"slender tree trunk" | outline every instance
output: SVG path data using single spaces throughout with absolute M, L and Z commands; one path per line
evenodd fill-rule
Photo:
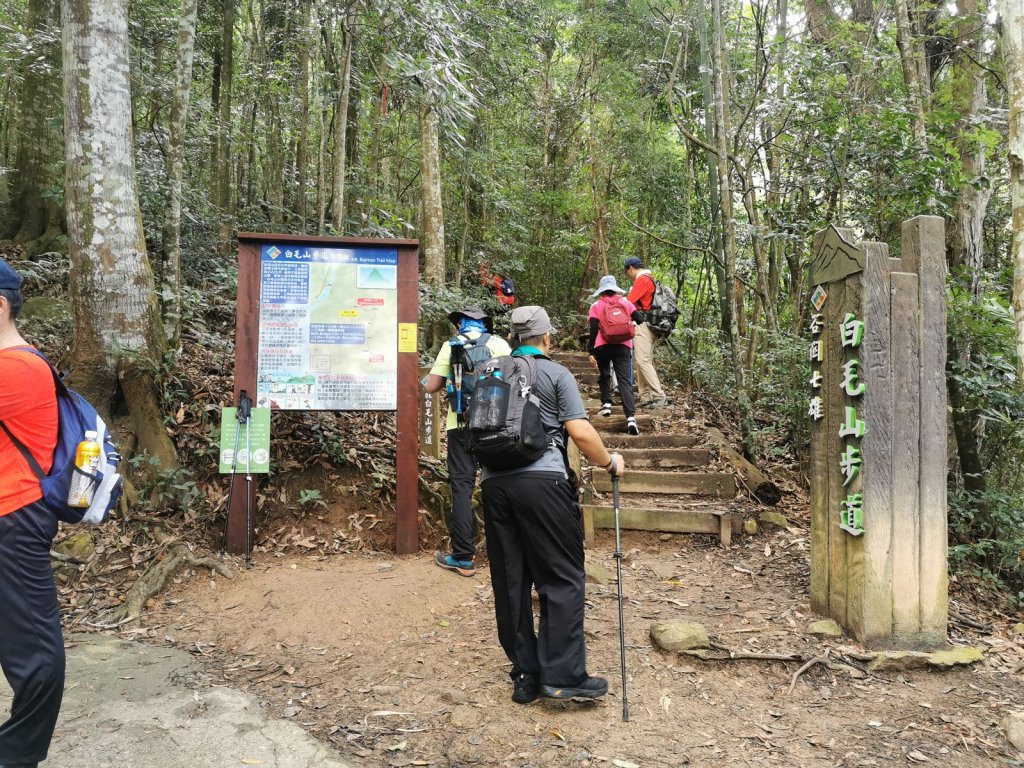
M 444 285 L 445 279 L 445 239 L 440 170 L 438 123 L 436 112 L 425 100 L 420 108 L 422 211 L 422 245 L 424 257 L 424 279 L 427 284 L 437 287 Z
M 728 154 L 729 119 L 726 98 L 726 67 L 724 30 L 721 4 L 720 0 L 712 0 L 712 18 L 713 30 L 712 53 L 714 85 L 714 108 L 721 218 L 725 260 L 725 282 L 729 291 L 728 302 L 732 310 L 729 331 L 729 344 L 737 399 L 740 411 L 741 430 L 744 456 L 752 462 L 754 454 L 752 417 L 743 364 L 740 333 L 737 320 L 740 304 L 740 292 L 737 286 L 737 259 L 732 194 Z
M 986 104 L 985 73 L 979 65 L 982 56 L 979 30 L 983 19 L 976 0 L 957 0 L 958 19 L 956 29 L 959 42 L 951 70 L 952 107 L 960 116 L 956 126 L 964 183 L 959 192 L 952 219 L 947 224 L 947 247 L 949 263 L 955 279 L 965 286 L 973 302 L 980 300 L 982 289 L 980 278 L 984 264 L 983 253 L 983 221 L 991 193 L 991 185 L 977 183 L 985 174 L 986 158 L 984 145 L 973 136 Z M 965 487 L 974 492 L 983 492 L 986 484 L 980 453 L 983 422 L 977 412 L 969 408 L 967 400 L 954 377 L 948 377 L 947 382 L 952 412 L 952 422 Z M 969 368 L 978 351 L 955 337 L 949 344 L 950 355 L 964 368 Z
M 31 257 L 50 249 L 64 232 L 64 211 L 53 192 L 62 185 L 63 137 L 59 125 L 61 110 L 61 73 L 60 0 L 30 0 L 27 10 L 26 26 L 31 45 L 24 59 L 20 100 L 20 118 L 17 123 L 18 147 L 14 169 L 12 197 L 6 226 L 0 234 L 24 245 L 25 256 Z
M 221 75 L 218 92 L 219 120 L 216 142 L 214 165 L 212 172 L 214 183 L 214 202 L 220 214 L 220 221 L 218 233 L 218 250 L 223 255 L 228 255 L 231 249 L 232 221 L 231 125 L 231 121 L 235 0 L 222 0 L 222 17 L 220 71 Z
M 293 209 L 298 220 L 298 227 L 301 232 L 306 232 L 306 217 L 309 149 L 310 105 L 310 78 L 311 50 L 315 44 L 315 37 L 312 32 L 311 21 L 312 0 L 300 0 L 299 25 L 299 38 L 300 51 L 298 63 L 299 88 L 300 92 L 299 134 L 296 149 L 296 185 Z
M 895 11 L 897 26 L 897 43 L 900 55 L 907 95 L 908 106 L 912 116 L 911 120 L 913 134 L 916 142 L 922 147 L 927 144 L 923 85 L 921 75 L 921 68 L 918 59 L 924 56 L 922 47 L 913 33 L 907 0 L 895 0 Z
M 720 327 L 722 340 L 728 343 L 731 328 L 734 322 L 730 288 L 727 281 L 725 265 L 726 261 L 723 229 L 720 222 L 722 215 L 720 195 L 719 168 L 718 156 L 708 150 L 706 155 L 708 178 L 709 214 L 712 220 L 714 257 L 712 261 L 719 301 Z M 707 17 L 704 0 L 700 4 L 701 9 L 700 18 L 697 25 L 700 50 L 702 89 L 705 123 L 705 132 L 708 137 L 715 137 L 715 95 L 712 79 L 712 58 L 707 37 Z
M 1024 5 L 1018 0 L 997 0 L 997 5 L 1002 21 L 1002 50 L 1006 76 L 1009 110 L 1009 130 L 1008 143 L 1012 214 L 1013 298 L 1017 362 L 1018 382 L 1024 382 Z
M 165 430 L 154 373 L 165 349 L 152 272 L 147 256 L 136 189 L 130 114 L 128 23 L 126 0 L 64 0 L 62 9 L 66 164 L 66 197 L 72 269 L 71 294 L 76 326 L 74 352 L 75 382 L 107 417 L 115 409 L 114 395 L 119 389 L 128 407 L 138 447 L 168 469 L 177 465 L 175 450 Z
M 181 247 L 180 241 L 184 143 L 187 131 L 198 0 L 182 0 L 177 42 L 175 87 L 172 99 L 167 148 L 168 195 L 163 234 L 163 265 L 158 283 L 161 289 L 163 323 L 169 348 L 176 348 L 180 337 L 181 321 Z
M 332 224 L 336 234 L 343 234 L 345 227 L 345 196 L 347 161 L 348 116 L 350 99 L 352 53 L 354 42 L 354 33 L 350 25 L 350 20 L 347 15 L 342 25 L 342 50 L 339 64 L 338 81 L 338 91 L 334 115 L 333 183 Z

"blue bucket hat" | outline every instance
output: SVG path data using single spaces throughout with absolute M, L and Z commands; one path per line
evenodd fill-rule
M 22 279 L 19 273 L 4 260 L 0 258 L 0 289 L 7 290 L 20 290 Z
M 625 293 L 624 289 L 620 288 L 617 284 L 616 278 L 612 275 L 605 275 L 600 280 L 598 287 L 591 295 L 591 297 L 597 297 L 608 291 L 612 291 L 621 295 Z

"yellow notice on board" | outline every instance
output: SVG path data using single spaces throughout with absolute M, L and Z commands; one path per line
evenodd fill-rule
M 408 352 L 415 353 L 417 350 L 417 323 L 399 323 L 399 334 L 398 349 L 399 353 Z

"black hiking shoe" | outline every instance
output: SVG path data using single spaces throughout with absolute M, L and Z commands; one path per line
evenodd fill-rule
M 590 676 L 576 686 L 570 687 L 558 687 L 545 685 L 541 685 L 541 692 L 548 697 L 562 699 L 572 699 L 577 698 L 592 699 L 602 697 L 608 692 L 608 681 L 600 677 Z
M 511 697 L 514 702 L 520 704 L 527 704 L 532 702 L 537 699 L 540 694 L 540 686 L 538 680 L 531 675 L 521 674 L 514 678 L 514 689 Z

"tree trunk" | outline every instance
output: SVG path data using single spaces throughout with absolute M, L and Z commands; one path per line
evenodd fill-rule
M 725 264 L 726 260 L 722 225 L 714 219 L 721 219 L 721 208 L 719 174 L 719 163 L 717 155 L 709 151 L 706 154 L 708 178 L 709 216 L 712 220 L 714 257 L 712 266 L 715 275 L 719 304 L 721 339 L 727 343 L 730 337 L 730 329 L 734 323 L 730 291 L 726 278 Z M 707 38 L 707 26 L 704 0 L 701 0 L 701 15 L 697 23 L 701 63 L 702 91 L 705 122 L 705 132 L 708 137 L 715 137 L 715 95 L 712 80 L 712 58 Z
M 311 20 L 312 0 L 300 0 L 299 56 L 298 67 L 300 98 L 299 135 L 296 150 L 296 186 L 293 209 L 298 220 L 298 229 L 302 232 L 306 231 L 307 185 L 309 145 L 310 101 L 309 87 L 310 83 L 310 53 L 316 39 L 312 33 Z
M 1018 0 L 997 0 L 996 4 L 1002 20 L 1002 50 L 1006 76 L 1009 111 L 1009 127 L 1008 144 L 1012 214 L 1013 298 L 1015 325 L 1018 382 L 1024 382 L 1024 5 Z
M 63 34 L 67 213 L 72 269 L 70 285 L 75 321 L 75 382 L 106 417 L 114 411 L 118 389 L 127 406 L 138 447 L 167 468 L 177 467 L 176 451 L 165 430 L 154 373 L 161 361 L 164 343 L 152 273 L 147 255 L 136 191 L 130 113 L 128 24 L 126 0 L 64 0 L 62 10 Z
M 985 146 L 974 137 L 986 107 L 985 72 L 978 64 L 982 59 L 980 34 L 981 22 L 977 0 L 957 0 L 958 18 L 956 28 L 959 45 L 953 59 L 951 73 L 952 107 L 959 115 L 956 130 L 964 183 L 959 192 L 952 219 L 947 224 L 947 247 L 949 264 L 955 279 L 964 285 L 973 301 L 979 301 L 982 293 L 981 278 L 983 266 L 983 221 L 992 192 L 990 184 L 982 183 L 986 165 Z M 986 483 L 979 454 L 983 425 L 977 412 L 970 410 L 957 382 L 949 376 L 948 389 L 953 416 L 952 421 L 962 473 L 968 490 L 983 492 Z M 979 351 L 958 340 L 950 339 L 949 350 L 954 359 L 958 359 L 962 369 L 968 369 Z
M 343 234 L 345 229 L 345 196 L 347 161 L 348 114 L 351 79 L 351 69 L 354 35 L 350 20 L 347 15 L 342 24 L 342 50 L 339 64 L 337 96 L 334 115 L 333 181 L 332 224 L 336 234 Z
M 60 0 L 30 0 L 27 10 L 26 28 L 31 46 L 25 56 L 20 97 L 20 119 L 17 124 L 18 146 L 13 177 L 13 187 L 7 226 L 1 234 L 22 244 L 28 258 L 50 249 L 65 230 L 64 212 L 54 192 L 62 185 L 63 136 L 58 126 L 61 113 L 61 46 L 59 24 Z
M 721 4 L 720 0 L 712 0 L 712 18 L 713 30 L 712 55 L 714 86 L 715 137 L 716 141 L 721 219 L 725 261 L 725 282 L 729 292 L 728 303 L 732 310 L 729 328 L 729 345 L 737 400 L 740 411 L 741 430 L 744 457 L 753 462 L 754 453 L 752 416 L 742 359 L 741 341 L 737 318 L 741 306 L 740 299 L 742 294 L 737 286 L 737 261 L 733 205 L 728 154 L 729 119 L 726 98 L 726 61 L 724 31 Z
M 160 293 L 162 300 L 162 319 L 169 348 L 176 348 L 180 337 L 181 317 L 181 197 L 183 177 L 183 149 L 187 131 L 198 0 L 182 0 L 177 42 L 175 85 L 172 100 L 167 146 L 168 199 L 163 234 L 163 267 L 160 271 Z
M 895 0 L 895 11 L 897 26 L 897 41 L 907 94 L 908 106 L 912 116 L 911 121 L 914 138 L 920 147 L 927 146 L 923 84 L 921 76 L 921 68 L 918 59 L 924 56 L 923 48 L 913 33 L 907 0 Z
M 235 0 L 222 0 L 222 17 L 220 71 L 221 76 L 218 89 L 219 123 L 216 136 L 214 166 L 211 170 L 214 182 L 214 203 L 220 214 L 220 221 L 218 235 L 218 247 L 220 254 L 225 256 L 230 253 L 233 226 L 232 222 L 231 121 Z
M 425 100 L 420 109 L 422 210 L 422 245 L 424 257 L 424 279 L 427 284 L 437 287 L 444 285 L 445 279 L 445 239 L 440 170 L 438 124 L 436 112 Z

